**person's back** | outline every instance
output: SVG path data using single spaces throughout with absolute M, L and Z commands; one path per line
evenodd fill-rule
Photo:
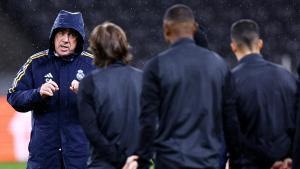
M 156 154 L 154 161 L 157 169 L 171 168 L 220 168 L 223 139 L 222 114 L 222 98 L 223 88 L 225 84 L 225 77 L 229 73 L 229 69 L 224 61 L 214 53 L 206 49 L 197 46 L 192 39 L 196 26 L 193 15 L 190 9 L 183 5 L 175 5 L 166 12 L 164 19 L 164 31 L 166 40 L 172 44 L 170 48 L 149 61 L 144 70 L 141 103 L 142 109 L 140 119 L 141 131 L 140 133 L 141 137 L 138 152 L 137 150 L 139 168 L 147 168 L 148 161 L 152 156 L 152 154 L 155 150 Z M 158 123 L 154 123 L 158 119 Z
M 255 54 L 247 56 L 241 60 L 239 66 L 233 70 L 233 75 L 235 79 L 236 89 L 237 94 L 239 97 L 237 104 L 238 113 L 242 131 L 245 138 L 255 147 L 259 147 L 257 151 L 261 151 L 261 155 L 269 157 L 274 160 L 278 160 L 290 154 L 290 149 L 292 142 L 291 136 L 293 133 L 295 114 L 296 90 L 297 90 L 296 79 L 286 70 L 278 66 L 264 60 L 261 55 Z M 254 154 L 252 155 L 246 155 L 247 160 L 253 163 L 256 163 L 252 161 L 263 160 Z
M 138 137 L 138 128 L 139 101 L 141 86 L 142 72 L 138 70 L 126 65 L 121 62 L 116 62 L 104 69 L 99 69 L 94 71 L 82 81 L 82 88 L 87 91 L 90 91 L 88 95 L 92 98 L 95 111 L 97 123 L 97 127 L 109 143 L 105 146 L 105 142 L 99 144 L 104 144 L 100 151 L 91 141 L 91 158 L 88 162 L 88 167 L 94 167 L 98 165 L 97 163 L 102 163 L 101 165 L 109 164 L 111 162 L 114 166 L 122 165 L 126 157 L 132 154 L 136 149 Z M 79 116 L 84 126 L 89 125 L 87 121 L 83 121 L 85 114 L 84 106 L 80 106 L 82 112 Z M 80 100 L 85 98 L 80 93 L 79 97 L 82 97 Z M 112 152 L 105 152 L 110 151 Z
M 278 65 L 269 62 L 263 59 L 260 50 L 262 47 L 262 41 L 259 37 L 258 28 L 257 24 L 253 21 L 249 20 L 241 20 L 232 25 L 232 48 L 236 55 L 239 61 L 238 65 L 233 70 L 233 75 L 235 86 L 235 92 L 237 111 L 240 127 L 242 144 L 240 146 L 240 152 L 234 156 L 230 156 L 233 168 L 270 168 L 277 161 L 290 157 L 291 153 L 292 139 L 294 131 L 297 85 L 295 77 L 286 70 Z
M 135 150 L 137 145 L 138 133 L 138 126 L 139 104 L 139 100 L 141 88 L 142 75 L 141 71 L 130 66 L 120 63 L 115 63 L 105 69 L 99 70 L 92 74 L 94 83 L 98 86 L 95 89 L 94 94 L 96 109 L 99 110 L 98 115 L 98 119 L 99 127 L 101 131 L 112 143 L 119 145 L 122 150 L 127 155 L 131 155 Z
M 293 156 L 292 154 L 293 163 L 292 165 L 293 169 L 299 169 L 300 167 L 300 153 L 299 155 L 300 149 L 300 121 L 299 108 L 298 106 L 296 121 L 296 130 L 294 139 L 293 148 Z M 299 107 L 299 99 L 300 89 L 299 82 L 300 72 L 300 68 L 298 65 L 298 71 L 297 69 L 298 75 L 298 105 Z
M 127 65 L 130 58 L 127 39 L 124 31 L 118 26 L 112 23 L 106 22 L 95 27 L 90 37 L 90 48 L 95 57 L 94 62 L 99 68 L 83 79 L 81 82 L 78 94 L 79 119 L 90 143 L 91 150 L 90 158 L 88 162 L 88 168 L 93 169 L 108 169 L 121 168 L 128 156 L 133 154 L 138 144 L 138 131 L 139 127 L 138 118 L 140 107 L 139 103 L 142 83 L 142 71 Z
M 209 166 L 213 168 L 218 168 L 221 149 L 221 144 L 223 140 L 222 123 L 222 87 L 224 83 L 225 76 L 228 70 L 224 61 L 213 53 L 205 49 L 196 46 L 192 40 L 186 39 L 182 39 L 172 45 L 170 49 L 151 61 L 149 64 L 157 64 L 157 78 L 160 79 L 160 89 L 162 93 L 162 102 L 159 113 L 159 126 L 155 144 L 158 162 L 164 163 L 164 159 L 168 162 L 173 162 L 175 166 L 195 168 L 200 168 Z

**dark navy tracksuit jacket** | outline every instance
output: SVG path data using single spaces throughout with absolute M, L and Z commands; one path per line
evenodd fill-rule
M 223 146 L 222 100 L 223 90 L 225 83 L 225 78 L 229 72 L 227 65 L 224 60 L 209 50 L 198 47 L 192 39 L 183 38 L 172 44 L 170 48 L 149 61 L 144 70 L 143 82 L 141 100 L 141 112 L 140 121 L 141 129 L 140 134 L 141 136 L 137 153 L 139 157 L 139 168 L 147 168 L 149 164 L 149 159 L 153 157 L 153 152 L 156 152 L 155 161 L 155 168 L 160 169 L 187 169 L 210 168 L 218 169 L 220 166 L 221 150 Z
M 263 59 L 261 55 L 257 54 L 250 54 L 241 59 L 237 67 L 233 69 L 233 75 L 235 86 L 234 96 L 236 100 L 237 114 L 241 133 L 236 133 L 236 138 L 239 139 L 239 143 L 235 146 L 240 149 L 232 153 L 231 160 L 232 167 L 240 169 L 247 168 L 269 169 L 275 161 L 282 160 L 287 157 L 291 157 L 291 151 L 295 125 L 297 86 L 297 81 L 293 75 L 283 68 L 267 61 Z
M 58 16 L 53 26 L 50 37 L 50 49 L 38 53 L 31 56 L 19 71 L 7 96 L 7 99 L 14 109 L 20 112 L 32 111 L 32 128 L 29 146 L 29 157 L 27 165 L 27 169 L 57 169 L 62 168 L 62 160 L 65 169 L 85 169 L 88 156 L 88 142 L 84 133 L 79 123 L 76 102 L 76 94 L 72 92 L 69 88 L 73 80 L 80 80 L 94 68 L 92 64 L 92 55 L 86 52 L 82 52 L 84 35 L 83 24 L 81 14 L 77 13 L 70 13 L 65 11 L 61 11 Z M 77 31 L 79 36 L 76 53 L 63 59 L 54 55 L 54 48 L 53 43 L 54 35 L 58 28 L 71 28 Z M 59 87 L 59 91 L 55 92 L 54 96 L 43 99 L 40 95 L 39 91 L 42 84 L 50 80 L 55 81 Z
M 293 169 L 300 169 L 300 117 L 299 113 L 300 101 L 299 96 L 300 98 L 300 86 L 299 82 L 300 72 L 300 67 L 298 67 L 298 101 L 297 106 L 298 104 L 297 114 L 296 131 L 295 136 L 293 150 Z
M 88 164 L 88 169 L 120 169 L 125 163 L 127 157 L 133 154 L 136 149 L 138 140 L 138 132 L 139 126 L 138 119 L 140 108 L 139 103 L 140 99 L 142 76 L 142 72 L 139 70 L 124 64 L 120 61 L 118 61 L 105 68 L 97 69 L 81 81 L 80 88 L 78 94 L 78 98 L 79 118 L 83 128 L 90 142 L 91 155 Z

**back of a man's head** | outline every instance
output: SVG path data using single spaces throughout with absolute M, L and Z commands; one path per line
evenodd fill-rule
M 176 4 L 167 9 L 164 16 L 164 21 L 177 22 L 175 23 L 190 22 L 194 22 L 195 20 L 192 10 L 187 6 L 182 4 Z
M 164 16 L 163 20 L 164 24 L 164 31 L 165 37 L 167 41 L 172 41 L 178 37 L 193 36 L 197 28 L 197 23 L 196 25 L 194 14 L 193 16 L 193 11 L 188 6 L 181 4 L 176 4 L 167 9 Z
M 234 23 L 231 28 L 231 39 L 237 43 L 240 46 L 249 48 L 251 51 L 253 43 L 260 38 L 259 28 L 257 23 L 255 21 L 247 19 L 243 19 Z

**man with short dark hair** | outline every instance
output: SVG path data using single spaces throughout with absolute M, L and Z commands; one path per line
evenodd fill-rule
M 124 168 L 129 168 L 138 157 L 138 168 L 147 168 L 149 164 L 154 152 L 156 153 L 154 160 L 156 169 L 163 169 L 210 168 L 219 169 L 223 139 L 222 112 L 222 104 L 223 88 L 225 84 L 225 78 L 229 73 L 228 67 L 224 60 L 212 52 L 195 44 L 193 36 L 197 28 L 197 24 L 192 11 L 189 7 L 179 4 L 171 7 L 167 10 L 164 16 L 163 23 L 164 34 L 165 40 L 171 44 L 170 48 L 150 60 L 144 68 L 143 83 L 141 99 L 141 108 L 140 123 L 141 127 L 139 148 L 135 156 L 129 157 Z
M 235 86 L 233 95 L 235 99 L 239 130 L 236 134 L 236 145 L 229 142 L 230 160 L 232 169 L 261 169 L 280 168 L 283 162 L 278 162 L 291 156 L 292 137 L 294 134 L 297 85 L 295 77 L 286 70 L 280 66 L 264 60 L 260 52 L 263 46 L 263 42 L 260 38 L 259 28 L 256 22 L 252 20 L 239 20 L 232 25 L 231 30 L 231 48 L 238 60 L 238 64 L 233 70 L 233 77 Z
M 32 111 L 32 128 L 29 146 L 29 158 L 27 164 L 27 169 L 58 169 L 62 168 L 71 169 L 85 169 L 88 156 L 88 143 L 85 135 L 79 123 L 77 112 L 76 99 L 76 94 L 80 80 L 93 69 L 92 62 L 92 55 L 83 51 L 84 35 L 84 25 L 81 13 L 78 12 L 74 13 L 62 10 L 59 13 L 55 21 L 50 34 L 50 44 L 49 49 L 38 53 L 31 56 L 17 74 L 12 87 L 8 91 L 7 99 L 14 109 L 20 112 Z

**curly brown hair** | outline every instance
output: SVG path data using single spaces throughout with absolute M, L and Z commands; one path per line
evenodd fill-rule
M 97 66 L 101 67 L 105 67 L 109 65 L 118 60 L 120 60 L 127 65 L 132 58 L 131 52 L 130 54 L 129 50 L 129 46 L 130 47 L 125 33 L 122 28 L 115 24 L 110 22 L 105 22 L 95 27 L 92 32 L 89 39 L 89 49 L 92 53 L 94 56 L 94 64 Z

